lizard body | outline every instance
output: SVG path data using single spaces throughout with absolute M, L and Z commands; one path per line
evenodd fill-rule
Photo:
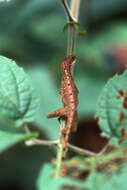
M 78 91 L 74 83 L 73 76 L 72 78 L 72 73 L 73 67 L 76 61 L 76 57 L 74 56 L 68 56 L 68 57 L 63 59 L 61 65 L 62 75 L 62 79 L 60 91 L 62 103 L 63 103 L 64 107 L 52 113 L 47 115 L 48 118 L 57 117 L 62 118 L 66 118 L 67 120 L 67 124 L 65 134 L 65 139 L 63 147 L 63 152 L 62 157 L 64 160 L 66 148 L 68 141 L 70 133 L 71 132 L 76 132 L 77 128 L 77 114 L 78 96 Z

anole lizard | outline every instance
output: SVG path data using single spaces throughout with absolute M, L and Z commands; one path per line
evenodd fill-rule
M 64 107 L 46 116 L 49 118 L 57 117 L 62 118 L 66 118 L 67 120 L 67 124 L 65 132 L 65 141 L 64 141 L 62 157 L 64 160 L 65 156 L 66 148 L 69 138 L 70 133 L 72 132 L 76 132 L 77 128 L 77 114 L 78 96 L 78 91 L 74 83 L 73 76 L 72 78 L 72 73 L 73 67 L 76 62 L 76 57 L 74 56 L 68 56 L 62 60 L 61 66 L 62 74 L 62 79 L 60 91 L 62 103 L 63 103 Z

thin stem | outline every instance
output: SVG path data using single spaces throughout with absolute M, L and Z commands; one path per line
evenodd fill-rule
M 60 131 L 59 140 L 57 154 L 57 156 L 56 165 L 57 163 L 56 168 L 56 173 L 55 177 L 58 178 L 61 174 L 62 164 L 62 160 L 63 146 L 65 138 L 64 139 L 63 131 L 66 127 L 66 121 L 64 119 L 60 119 Z
M 71 14 L 73 18 L 73 20 L 74 18 L 77 23 L 79 15 L 79 10 L 81 1 L 79 0 L 72 0 L 71 3 Z
M 61 0 L 63 7 L 64 7 L 67 18 L 68 22 L 73 22 L 74 21 L 71 15 L 71 12 L 70 11 L 67 3 L 66 0 Z
M 44 146 L 48 146 L 57 145 L 59 150 L 58 153 L 57 157 L 58 159 L 56 160 L 59 160 L 58 163 L 58 168 L 60 168 L 61 162 L 61 160 L 60 162 L 62 151 L 61 140 L 64 142 L 64 139 L 60 139 L 55 141 L 51 141 L 38 139 L 32 139 L 34 140 L 29 140 L 25 141 L 25 144 L 28 146 L 40 146 L 40 145 Z M 67 147 L 74 152 L 75 152 L 84 156 L 89 156 L 94 157 L 102 155 L 102 154 L 106 151 L 107 147 L 106 145 L 99 153 L 95 153 L 84 149 L 78 147 L 74 145 L 72 145 L 69 143 L 67 143 Z M 61 121 L 64 122 L 60 125 L 64 125 L 63 128 L 65 125 L 65 124 L 64 120 Z M 60 137 L 61 138 L 63 138 L 61 134 Z
M 103 149 L 98 153 L 96 153 L 83 149 L 78 147 L 70 144 L 68 142 L 67 146 L 68 148 L 77 153 L 85 156 L 89 156 L 94 157 L 102 155 L 105 151 L 106 151 L 107 147 L 103 147 L 105 148 Z
M 65 12 L 67 16 L 67 21 L 69 21 L 68 36 L 67 51 L 67 56 L 71 55 L 75 55 L 74 54 L 76 39 L 76 28 L 75 23 L 78 22 L 79 9 L 80 5 L 80 0 L 72 0 L 71 3 L 71 8 L 69 9 L 68 5 L 66 1 L 67 0 L 61 0 L 62 3 L 64 7 Z
M 70 9 L 69 8 L 66 0 L 61 0 L 61 2 L 64 7 L 65 12 L 67 16 L 67 21 L 69 21 L 68 34 L 67 51 L 67 56 L 72 55 L 74 55 L 75 44 L 76 40 L 76 31 L 75 22 L 77 22 L 78 18 L 78 16 L 79 8 L 78 9 L 74 8 L 76 9 L 73 8 L 78 5 L 72 0 L 71 3 L 71 8 L 72 8 L 76 11 L 74 11 Z M 57 162 L 56 171 L 56 177 L 59 177 L 61 174 L 62 165 L 63 157 L 62 159 L 63 155 L 62 157 L 63 151 L 63 147 L 65 140 L 65 135 L 63 134 L 63 130 L 66 129 L 66 120 L 60 119 L 60 130 L 59 141 L 57 153 L 57 160 L 56 164 Z M 73 18 L 77 18 L 77 20 L 76 20 Z M 74 3 L 75 5 L 75 6 L 73 5 Z M 80 5 L 80 0 L 79 3 Z M 73 12 L 73 17 L 72 15 Z M 79 7 L 79 5 L 77 6 Z
M 29 134 L 30 132 L 30 131 L 26 123 L 23 125 L 23 128 L 26 134 Z
M 67 56 L 72 55 L 74 55 L 75 47 L 75 43 L 76 35 L 75 37 L 76 30 L 75 25 L 71 23 L 70 24 L 68 32 L 68 41 L 67 52 Z
M 61 160 L 62 156 L 62 147 L 59 147 L 57 152 L 57 156 L 56 165 L 57 163 L 56 168 L 56 172 L 55 177 L 58 178 L 59 177 L 61 173 L 62 163 L 62 158 Z
M 57 145 L 58 143 L 58 141 L 51 141 L 45 140 L 36 139 L 32 140 L 29 140 L 25 141 L 25 144 L 28 146 L 39 145 L 48 146 Z
M 71 0 L 70 12 L 72 19 L 73 17 L 73 22 L 74 23 L 70 24 L 68 37 L 68 49 L 67 54 L 69 55 L 73 55 L 75 51 L 76 41 L 76 27 L 75 23 L 78 23 L 79 10 L 80 6 L 80 0 Z M 70 42 L 70 46 L 69 44 Z

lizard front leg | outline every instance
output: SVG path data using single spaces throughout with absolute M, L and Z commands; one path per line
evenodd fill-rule
M 66 108 L 65 106 L 64 108 L 62 108 L 51 113 L 47 115 L 47 118 L 51 118 L 56 117 L 64 118 L 67 117 Z
M 62 108 L 58 110 L 56 110 L 56 111 L 51 113 L 47 115 L 47 118 L 59 117 L 60 118 L 66 118 L 67 120 L 67 108 L 65 107 L 63 108 Z M 62 129 L 62 131 L 61 131 L 63 135 L 66 135 L 66 129 L 64 129 L 66 128 Z

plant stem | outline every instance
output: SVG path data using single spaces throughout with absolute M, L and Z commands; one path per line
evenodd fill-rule
M 76 27 L 75 23 L 79 22 L 78 21 L 79 10 L 80 4 L 80 0 L 71 0 L 71 5 L 70 10 L 66 1 L 67 0 L 61 0 L 62 3 L 64 7 L 66 15 L 67 15 L 67 21 L 69 22 L 68 33 L 67 51 L 67 56 L 72 55 L 74 55 L 75 46 L 76 42 Z
M 76 39 L 76 30 L 75 21 L 76 23 L 78 19 L 79 9 L 80 1 L 78 0 L 71 0 L 71 8 L 69 8 L 66 0 L 61 0 L 61 2 L 64 8 L 65 12 L 67 16 L 67 21 L 69 21 L 68 34 L 67 51 L 67 56 L 72 55 L 74 55 L 74 51 Z M 63 145 L 65 140 L 65 136 L 62 131 L 66 129 L 66 120 L 64 119 L 60 119 L 60 130 L 59 141 L 57 153 L 57 159 L 56 164 L 57 162 L 56 171 L 56 177 L 59 177 L 61 175 L 62 163 L 63 159 L 62 161 Z M 74 3 L 77 1 L 79 3 Z
M 107 146 L 102 149 L 99 153 L 95 153 L 84 149 L 78 147 L 70 144 L 68 142 L 67 146 L 68 148 L 77 153 L 85 156 L 96 157 L 101 155 L 106 151 L 107 147 Z
M 76 41 L 76 27 L 75 23 L 78 23 L 79 7 L 80 7 L 80 0 L 71 0 L 71 5 L 70 9 L 71 17 L 73 18 L 73 22 L 70 21 L 70 23 L 68 31 L 68 43 L 67 52 L 67 56 L 72 55 L 74 55 L 75 51 Z
M 78 22 L 79 12 L 80 4 L 80 0 L 72 0 L 71 3 L 71 14 L 73 18 L 73 20 L 74 18 L 76 22 Z
M 32 140 L 29 140 L 25 141 L 25 144 L 28 146 L 39 145 L 48 146 L 57 145 L 58 143 L 58 141 L 51 141 L 45 140 L 36 139 Z
M 67 147 L 72 151 L 78 153 L 76 154 L 80 154 L 84 156 L 90 156 L 94 157 L 102 155 L 102 154 L 106 151 L 107 147 L 106 145 L 99 153 L 95 153 L 84 149 L 78 147 L 74 145 L 72 145 L 69 143 L 67 143 Z M 44 146 L 48 146 L 57 145 L 59 148 L 60 149 L 62 150 L 61 143 L 59 143 L 59 140 L 52 141 L 37 139 L 33 139 L 31 140 L 26 140 L 25 143 L 27 146 L 40 146 L 40 145 Z M 56 157 L 58 157 L 61 155 L 61 151 L 57 151 L 59 152 L 58 155 L 60 155 Z M 64 121 L 65 120 L 61 121 L 64 122 Z
M 57 163 L 56 168 L 56 173 L 55 177 L 58 178 L 60 176 L 62 167 L 62 158 L 63 148 L 64 140 L 64 136 L 62 131 L 66 128 L 66 121 L 64 119 L 60 119 L 60 131 L 59 140 L 57 152 L 57 156 L 56 165 Z
M 67 0 L 61 0 L 63 7 L 64 7 L 67 18 L 68 23 L 69 22 L 73 22 L 74 21 L 72 17 L 71 12 L 66 1 Z
M 23 126 L 24 131 L 27 135 L 28 133 L 29 135 L 30 131 L 27 124 L 25 123 Z

